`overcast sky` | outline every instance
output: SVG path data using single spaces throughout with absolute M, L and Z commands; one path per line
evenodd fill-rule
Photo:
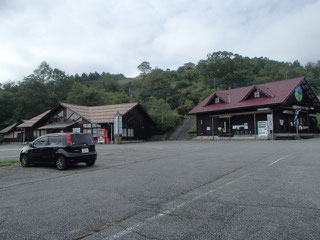
M 196 63 L 209 53 L 225 50 L 251 57 L 262 56 L 281 61 L 293 61 L 297 59 L 304 64 L 310 61 L 314 62 L 320 59 L 320 0 L 224 0 L 116 0 L 0 0 L 0 83 L 8 80 L 19 81 L 33 72 L 42 61 L 48 62 L 50 66 L 64 71 L 68 74 L 96 72 L 122 73 L 129 77 L 136 77 L 139 73 L 137 67 L 142 61 L 147 61 L 154 67 L 175 69 L 190 61 Z

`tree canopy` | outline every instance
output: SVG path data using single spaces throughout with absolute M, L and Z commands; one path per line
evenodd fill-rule
M 84 73 L 72 75 L 68 75 L 63 71 L 52 67 L 44 61 L 35 69 L 33 73 L 18 82 L 6 82 L 0 86 L 0 126 L 25 119 L 29 119 L 45 111 L 54 107 L 60 102 L 65 102 L 89 106 L 133 102 L 140 102 L 153 118 L 157 124 L 157 130 L 163 132 L 174 126 L 180 117 L 184 116 L 197 104 L 215 90 L 234 88 L 266 82 L 305 76 L 315 91 L 319 94 L 320 88 L 320 61 L 307 63 L 304 67 L 299 61 L 289 62 L 281 62 L 262 57 L 251 58 L 228 52 L 214 52 L 207 55 L 206 59 L 201 60 L 196 64 L 191 62 L 185 63 L 176 70 L 164 70 L 157 68 L 152 69 L 149 62 L 143 62 L 138 67 L 143 77 L 128 79 L 122 74 L 100 73 Z

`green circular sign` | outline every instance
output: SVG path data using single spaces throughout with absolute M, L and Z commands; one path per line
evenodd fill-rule
M 301 102 L 302 100 L 303 93 L 302 90 L 301 86 L 298 86 L 295 90 L 295 97 L 297 101 Z

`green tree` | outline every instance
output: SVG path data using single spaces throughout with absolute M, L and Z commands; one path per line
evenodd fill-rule
M 150 115 L 155 121 L 157 125 L 157 130 L 160 132 L 164 132 L 173 127 L 176 125 L 179 119 L 179 115 L 175 112 L 171 110 L 170 105 L 167 103 L 162 99 L 157 99 L 154 97 L 150 97 L 147 102 L 146 101 L 143 105 Z
M 149 62 L 145 61 L 143 62 L 137 67 L 139 71 L 140 69 L 141 73 L 141 77 L 142 75 L 143 77 L 147 75 L 147 74 L 151 72 L 152 69 Z

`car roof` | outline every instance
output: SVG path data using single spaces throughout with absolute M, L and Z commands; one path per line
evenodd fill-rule
M 70 134 L 71 135 L 86 135 L 91 133 L 49 133 L 51 134 L 46 134 L 39 137 L 54 136 L 58 136 Z

